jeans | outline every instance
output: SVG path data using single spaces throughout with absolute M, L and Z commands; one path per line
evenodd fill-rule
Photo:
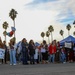
M 22 54 L 20 54 L 19 53 L 18 58 L 19 64 L 22 60 Z
M 39 62 L 42 62 L 42 53 L 40 51 L 38 58 Z
M 13 49 L 11 49 L 10 52 L 10 64 L 16 64 L 16 51 Z
M 60 59 L 60 60 L 62 63 L 65 62 L 66 59 L 65 54 L 61 56 Z
M 22 52 L 22 57 L 23 55 L 22 62 L 24 65 L 29 63 L 28 62 L 27 52 Z
M 55 63 L 54 62 L 55 58 L 55 54 L 50 54 L 49 57 L 49 62 Z
M 30 55 L 30 64 L 34 64 L 34 55 Z

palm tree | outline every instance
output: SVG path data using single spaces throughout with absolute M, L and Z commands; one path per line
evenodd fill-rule
M 3 31 L 3 35 L 5 36 L 5 42 L 6 40 L 6 34 L 7 32 L 6 31 L 8 27 L 8 23 L 5 21 L 2 25 L 4 30 L 5 29 L 4 33 Z
M 60 32 L 60 34 L 63 38 L 64 40 L 64 35 L 63 37 L 64 31 L 62 30 L 60 30 L 59 34 Z
M 68 31 L 68 35 L 70 35 L 70 33 L 71 25 L 69 23 L 66 27 L 66 28 Z
M 75 23 L 75 19 L 73 23 L 74 25 Z
M 75 25 L 75 19 L 73 23 Z M 75 27 L 75 26 L 74 26 L 74 27 Z
M 52 33 L 54 30 L 53 26 L 51 24 L 48 28 L 48 30 L 51 34 L 51 41 L 53 41 L 53 37 Z
M 74 37 L 75 35 L 75 30 L 73 33 Z
M 16 13 L 18 12 L 14 10 L 16 9 L 11 9 L 10 14 L 9 12 L 9 16 L 13 21 L 14 27 L 15 29 L 15 19 L 18 13 Z M 15 39 L 16 39 L 15 34 L 14 32 L 14 35 Z M 15 41 L 16 41 L 16 40 L 15 40 Z
M 48 37 L 48 41 L 50 44 L 49 35 L 50 37 L 50 32 L 48 31 L 46 31 L 46 37 Z
M 44 40 L 45 33 L 43 32 L 41 32 L 41 36 L 43 39 Z
M 10 39 L 11 41 L 15 42 L 15 37 L 14 37 Z

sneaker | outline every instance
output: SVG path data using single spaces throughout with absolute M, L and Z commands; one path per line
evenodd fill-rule
M 62 62 L 65 64 L 67 62 Z
M 20 62 L 19 64 L 21 64 Z
M 11 63 L 10 65 L 12 65 Z
M 12 64 L 15 65 L 17 64 Z

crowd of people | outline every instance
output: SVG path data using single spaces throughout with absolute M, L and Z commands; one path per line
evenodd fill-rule
M 5 55 L 4 59 L 0 59 L 0 61 L 3 65 L 3 63 L 8 64 L 8 60 L 10 63 L 10 65 L 17 65 L 17 63 L 25 65 L 34 64 L 38 64 L 42 63 L 40 64 L 55 63 L 59 63 L 74 62 L 75 60 L 75 44 L 72 43 L 72 44 L 71 48 L 67 48 L 64 46 L 60 46 L 60 43 L 58 41 L 54 40 L 51 42 L 53 43 L 47 44 L 46 40 L 42 40 L 44 41 L 39 45 L 37 45 L 33 42 L 35 41 L 31 39 L 28 43 L 26 39 L 27 38 L 24 38 L 19 42 L 15 44 L 15 42 L 11 40 L 10 39 L 9 46 L 6 45 L 6 41 L 3 41 L 3 43 L 0 37 L 0 48 L 4 49 L 5 51 Z

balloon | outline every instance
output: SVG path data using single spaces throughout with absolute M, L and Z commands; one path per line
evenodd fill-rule
M 16 31 L 16 28 L 15 27 L 11 27 L 12 32 L 13 31 Z
M 13 31 L 11 31 L 10 34 L 11 37 L 13 35 Z
M 10 37 L 13 37 L 11 36 L 15 33 L 12 31 L 6 34 Z
M 11 27 L 11 31 L 6 34 L 7 35 L 10 37 L 12 37 L 12 36 L 16 30 L 16 28 L 15 27 Z
M 10 33 L 5 34 L 9 36 L 10 36 Z

